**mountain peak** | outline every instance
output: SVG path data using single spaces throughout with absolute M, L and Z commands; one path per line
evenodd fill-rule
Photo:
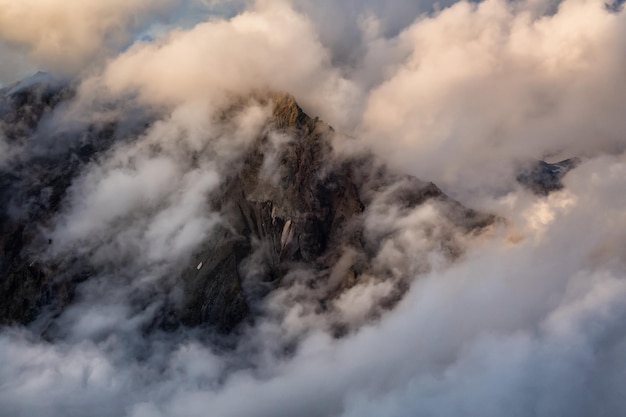
M 388 217 L 405 216 L 426 204 L 440 212 L 443 224 L 427 232 L 434 248 L 443 248 L 443 256 L 451 262 L 462 253 L 463 247 L 457 236 L 478 231 L 493 221 L 493 217 L 477 213 L 450 199 L 432 184 L 394 173 L 371 156 L 336 156 L 332 146 L 332 128 L 316 118 L 308 117 L 291 94 L 276 93 L 252 98 L 271 107 L 272 113 L 266 128 L 241 151 L 239 164 L 224 173 L 221 186 L 205 195 L 220 222 L 197 246 L 189 250 L 184 265 L 171 265 L 176 299 L 166 293 L 151 326 L 168 330 L 180 326 L 210 325 L 227 332 L 256 315 L 266 314 L 264 300 L 269 293 L 296 285 L 302 285 L 301 302 L 326 316 L 327 324 L 338 336 L 349 326 L 335 306 L 342 293 L 371 279 L 385 281 L 389 290 L 367 306 L 362 319 L 372 318 L 393 306 L 404 294 L 416 272 L 410 262 L 404 266 L 378 264 L 376 258 L 395 229 L 378 230 L 377 219 L 381 210 L 390 212 Z M 40 167 L 42 180 L 26 182 L 27 172 L 0 173 L 0 191 L 11 199 L 0 207 L 0 244 L 3 250 L 0 262 L 0 274 L 6 277 L 0 286 L 0 322 L 30 322 L 43 307 L 51 305 L 61 311 L 72 302 L 74 290 L 81 282 L 96 279 L 102 273 L 87 255 L 81 259 L 43 259 L 36 255 L 45 250 L 45 237 L 38 235 L 44 226 L 70 205 L 66 191 L 91 168 L 90 160 L 110 157 L 106 152 L 118 139 L 111 127 L 94 125 L 86 132 L 75 132 L 77 139 L 88 152 L 77 163 L 62 169 L 67 164 L 51 163 Z M 12 101 L 6 105 L 17 107 L 7 113 L 22 118 L 21 106 L 37 106 L 42 97 L 30 93 L 28 102 Z M 247 100 L 242 99 L 224 112 L 218 123 L 230 121 Z M 121 216 L 116 221 L 132 229 L 138 215 Z M 30 115 L 33 130 L 43 116 L 43 111 Z M 16 206 L 29 215 L 17 218 L 10 213 Z M 41 103 L 42 109 L 55 108 L 57 101 Z M 198 165 L 188 160 L 179 168 L 190 169 Z M 154 148 L 161 158 L 172 158 L 166 151 Z M 29 142 L 31 129 L 22 129 L 24 140 Z M 88 251 L 97 252 L 101 243 L 98 239 Z M 419 271 L 428 270 L 428 260 L 422 260 Z M 71 159 L 71 155 L 59 155 L 60 160 Z M 212 158 L 211 153 L 194 158 Z M 38 196 L 37 204 L 32 204 L 32 196 Z M 114 259 L 108 268 L 117 269 Z M 132 140 L 141 141 L 143 136 L 139 134 Z
M 276 93 L 271 95 L 271 99 L 273 104 L 273 115 L 277 120 L 278 128 L 289 127 L 293 127 L 298 125 L 298 122 L 302 122 L 304 120 L 309 118 L 302 110 L 293 96 L 287 93 Z

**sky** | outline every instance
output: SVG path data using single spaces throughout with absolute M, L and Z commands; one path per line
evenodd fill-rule
M 81 253 L 103 272 L 80 287 L 78 301 L 58 316 L 59 336 L 50 342 L 38 337 L 36 326 L 0 330 L 0 416 L 274 416 L 605 416 L 626 415 L 622 388 L 626 382 L 626 233 L 626 137 L 626 82 L 626 16 L 620 6 L 597 0 L 486 0 L 479 2 L 280 0 L 239 1 L 199 0 L 0 0 L 0 84 L 8 86 L 40 70 L 78 83 L 77 97 L 47 122 L 47 129 L 121 116 L 101 104 L 112 101 L 155 110 L 161 117 L 144 134 L 121 142 L 74 181 L 64 207 L 47 232 L 55 239 L 49 257 Z M 268 318 L 245 330 L 245 339 L 235 351 L 223 352 L 192 329 L 171 334 L 140 334 L 161 301 L 151 295 L 168 287 L 167 276 L 216 231 L 221 220 L 202 196 L 218 187 L 236 159 L 256 137 L 270 113 L 262 103 L 248 103 L 230 120 L 218 122 L 215 116 L 236 97 L 267 90 L 290 92 L 309 115 L 318 116 L 350 140 L 337 140 L 334 152 L 351 155 L 368 149 L 393 169 L 434 183 L 463 204 L 506 219 L 481 237 L 459 238 L 465 254 L 454 262 L 445 261 L 424 232 L 426 225 L 448 230 L 439 207 L 427 205 L 404 213 L 377 194 L 363 219 L 372 236 L 387 234 L 374 261 L 381 269 L 395 267 L 411 278 L 411 287 L 399 305 L 376 320 L 368 319 L 367 307 L 390 292 L 389 284 L 374 279 L 352 289 L 337 300 L 334 311 L 359 329 L 337 340 L 328 331 L 328 319 L 302 300 L 300 276 L 267 299 Z M 583 162 L 564 178 L 564 189 L 546 196 L 533 195 L 514 181 L 518 168 L 536 159 L 555 160 L 579 156 Z M 0 168 L 30 148 L 17 148 L 0 135 Z M 283 341 L 299 342 L 291 356 L 280 353 Z M 142 308 L 134 305 L 139 294 L 146 297 Z

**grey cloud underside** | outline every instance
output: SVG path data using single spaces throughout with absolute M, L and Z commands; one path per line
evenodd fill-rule
M 227 333 L 245 321 L 247 326 L 272 313 L 265 301 L 275 292 L 309 308 L 315 316 L 328 317 L 322 328 L 339 336 L 393 307 L 406 291 L 415 275 L 430 271 L 429 261 L 416 253 L 407 265 L 387 263 L 377 258 L 399 232 L 392 225 L 378 224 L 377 217 L 408 217 L 421 207 L 431 206 L 441 219 L 419 223 L 430 241 L 426 253 L 440 253 L 445 262 L 452 262 L 464 252 L 463 236 L 477 234 L 494 222 L 495 217 L 470 210 L 445 196 L 434 184 L 393 173 L 366 151 L 355 156 L 334 154 L 333 141 L 336 133 L 329 126 L 305 114 L 289 94 L 265 94 L 237 100 L 222 112 L 217 122 L 226 125 L 252 106 L 270 107 L 271 112 L 252 140 L 221 169 L 218 187 L 199 192 L 199 199 L 206 200 L 205 210 L 217 219 L 202 239 L 177 258 L 144 260 L 148 248 L 137 247 L 119 259 L 108 259 L 104 248 L 122 245 L 119 235 L 140 226 L 142 211 L 122 213 L 109 234 L 79 242 L 80 248 L 57 243 L 57 236 L 79 221 L 70 214 L 81 204 L 81 184 L 85 185 L 90 171 L 115 159 L 116 150 L 144 138 L 159 119 L 138 110 L 119 116 L 97 117 L 95 121 L 66 126 L 57 120 L 73 102 L 74 88 L 38 81 L 20 89 L 6 90 L 3 99 L 3 131 L 7 142 L 18 154 L 2 169 L 2 282 L 0 288 L 3 323 L 30 323 L 35 319 L 47 338 L 64 337 L 59 328 L 74 303 L 99 303 L 97 285 L 123 285 L 117 276 L 149 275 L 155 280 L 148 286 L 138 285 L 125 301 L 134 312 L 128 317 L 141 316 L 143 331 L 174 331 L 182 324 L 188 326 L 209 325 Z M 375 281 L 389 286 L 358 319 L 340 314 L 335 303 L 348 290 Z M 183 169 L 195 172 L 210 152 L 204 156 L 196 152 L 184 155 Z M 154 144 L 151 159 L 169 155 Z M 123 261 L 124 256 L 136 257 L 133 261 Z

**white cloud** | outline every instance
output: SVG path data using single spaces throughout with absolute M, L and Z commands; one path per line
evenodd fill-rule
M 4 0 L 0 2 L 0 41 L 14 50 L 13 54 L 23 53 L 27 62 L 34 66 L 49 70 L 73 73 L 85 69 L 92 60 L 101 58 L 112 52 L 116 52 L 130 42 L 133 37 L 133 31 L 141 28 L 149 17 L 164 12 L 176 3 L 172 0 L 161 0 L 153 1 L 139 0 L 91 1 L 27 0 L 23 1 Z M 11 58 L 5 51 L 0 51 L 3 58 Z M 5 73 L 4 68 L 1 80 L 11 75 Z
M 621 76 L 626 62 L 624 52 L 624 13 L 609 13 L 603 2 L 571 0 L 560 3 L 558 10 L 554 15 L 534 15 L 531 4 L 490 0 L 480 3 L 459 2 L 435 15 L 419 19 L 399 36 L 399 43 L 411 51 L 409 57 L 387 79 L 371 92 L 363 120 L 363 134 L 376 149 L 407 171 L 455 190 L 483 187 L 490 181 L 495 184 L 512 173 L 511 164 L 530 158 L 541 158 L 548 154 L 582 155 L 622 149 L 624 125 L 618 109 L 624 106 Z
M 600 1 L 566 0 L 550 11 L 550 2 L 509 3 L 499 0 L 476 3 L 460 2 L 435 14 L 420 16 L 422 7 L 402 2 L 388 10 L 370 2 L 323 3 L 319 10 L 304 2 L 260 2 L 231 18 L 214 18 L 190 28 L 175 30 L 150 43 L 137 43 L 117 56 L 83 85 L 80 98 L 88 101 L 101 92 L 124 97 L 135 91 L 142 102 L 154 105 L 162 116 L 140 137 L 128 138 L 90 165 L 71 187 L 64 210 L 51 224 L 54 256 L 82 254 L 105 271 L 79 287 L 76 301 L 57 318 L 51 343 L 36 338 L 36 328 L 0 332 L 0 410 L 20 415 L 169 416 L 379 416 L 624 415 L 625 336 L 626 197 L 624 143 L 624 12 L 609 12 Z M 454 235 L 435 203 L 404 211 L 377 195 L 364 217 L 369 240 L 381 241 L 371 277 L 338 297 L 329 307 L 331 318 L 319 313 L 307 282 L 316 278 L 312 272 L 293 269 L 264 305 L 267 315 L 245 330 L 237 346 L 217 351 L 206 341 L 206 330 L 183 329 L 169 334 L 143 332 L 165 300 L 169 275 L 221 220 L 208 206 L 207 197 L 263 128 L 270 109 L 251 100 L 230 123 L 219 122 L 220 107 L 234 97 L 265 89 L 293 92 L 309 112 L 359 136 L 353 148 L 370 146 L 401 169 L 445 186 L 467 200 L 508 220 L 477 240 L 461 240 L 470 249 L 452 266 L 431 237 Z M 146 2 L 76 4 L 64 15 L 56 2 L 12 4 L 12 13 L 24 13 L 29 4 L 36 18 L 18 27 L 7 2 L 0 13 L 0 38 L 27 51 L 31 60 L 55 66 L 72 53 L 68 69 L 106 45 L 123 43 L 136 26 L 132 16 L 155 10 Z M 544 199 L 507 184 L 518 161 L 549 154 L 581 155 L 589 158 L 565 178 L 566 189 Z M 391 281 L 380 281 L 387 272 L 416 279 L 401 304 L 374 323 L 367 322 L 371 300 L 384 298 L 393 290 Z M 339 340 L 327 334 L 329 322 L 337 318 L 366 325 Z M 348 248 L 334 272 L 340 277 L 354 255 Z M 357 29 L 329 31 L 345 18 Z M 352 47 L 360 49 L 342 61 L 336 57 Z

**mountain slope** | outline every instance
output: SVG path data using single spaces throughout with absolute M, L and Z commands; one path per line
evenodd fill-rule
M 278 289 L 287 289 L 294 302 L 310 308 L 315 314 L 329 316 L 328 325 L 337 335 L 393 306 L 403 295 L 415 275 L 429 270 L 433 252 L 444 262 L 451 262 L 463 254 L 463 237 L 479 233 L 496 219 L 466 208 L 452 200 L 433 184 L 393 173 L 368 153 L 342 155 L 333 151 L 333 141 L 338 140 L 331 127 L 306 115 L 291 96 L 284 94 L 263 94 L 237 100 L 220 117 L 229 122 L 250 105 L 269 109 L 269 115 L 256 135 L 231 162 L 232 168 L 221 170 L 219 186 L 201 195 L 208 202 L 208 210 L 220 219 L 210 233 L 186 255 L 184 264 L 172 263 L 161 274 L 156 288 L 140 290 L 132 299 L 136 305 L 150 304 L 155 297 L 160 298 L 145 329 L 174 329 L 183 324 L 188 326 L 209 325 L 227 333 L 245 320 L 252 323 L 258 315 L 272 314 L 266 299 Z M 22 149 L 1 171 L 1 193 L 6 197 L 1 213 L 2 247 L 0 294 L 0 322 L 27 324 L 43 311 L 53 311 L 51 323 L 73 302 L 78 287 L 84 293 L 94 278 L 138 273 L 123 272 L 123 258 L 115 265 L 104 267 L 94 260 L 103 243 L 81 243 L 81 250 L 57 251 L 50 228 L 62 231 L 74 228 L 76 221 L 58 223 L 71 206 L 83 204 L 74 196 L 91 171 L 103 165 L 129 137 L 141 139 L 158 120 L 139 119 L 130 127 L 122 120 L 99 121 L 65 133 L 65 145 L 43 158 L 28 147 L 38 141 L 59 139 L 45 130 L 47 122 L 73 95 L 68 88 L 58 88 L 49 94 L 46 86 L 34 83 L 16 92 L 3 93 L 2 129 L 9 144 L 21 142 Z M 356 285 L 379 285 L 385 288 L 365 306 L 359 320 L 348 319 L 341 306 L 342 298 Z M 408 232 L 423 235 L 423 249 L 417 252 L 402 243 L 402 234 Z M 402 258 L 382 257 L 378 254 L 391 251 L 402 253 Z M 189 155 L 189 167 L 198 166 L 194 159 L 203 155 Z M 128 222 L 143 221 L 131 212 Z M 395 223 L 384 224 L 381 219 L 397 219 Z M 114 288 L 114 279 L 106 281 Z

